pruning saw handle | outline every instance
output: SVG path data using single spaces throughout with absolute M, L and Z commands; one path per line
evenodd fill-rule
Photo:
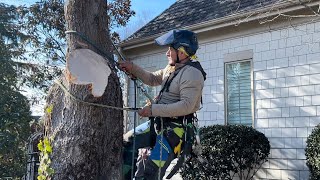
M 120 57 L 121 61 L 126 61 L 126 57 L 120 52 L 116 45 L 112 42 L 112 45 L 114 49 L 118 55 Z M 128 75 L 130 79 L 135 80 L 137 79 L 135 76 L 126 71 L 123 71 L 120 67 L 119 69 L 126 73 L 126 75 Z M 117 63 L 118 68 L 119 67 L 119 63 Z
M 142 84 L 144 84 L 142 83 L 143 82 L 132 74 L 126 71 L 124 71 L 128 77 L 134 81 L 136 84 L 136 81 L 134 80 L 136 80 L 141 83 L 139 86 L 138 84 L 138 86 L 142 92 L 150 101 L 150 102 L 154 103 L 154 101 L 152 97 L 147 93 Z M 122 61 L 126 61 L 126 60 L 125 56 L 121 53 L 114 43 L 112 42 L 113 47 L 118 55 Z M 117 63 L 118 67 L 119 67 L 119 63 Z M 120 69 L 122 70 L 123 69 L 119 68 Z

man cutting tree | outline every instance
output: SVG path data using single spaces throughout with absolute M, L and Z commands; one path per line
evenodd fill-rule
M 135 179 L 162 179 L 167 168 L 173 159 L 180 155 L 184 151 L 192 151 L 185 149 L 188 145 L 185 134 L 186 126 L 192 124 L 195 118 L 194 114 L 200 107 L 203 86 L 206 74 L 198 61 L 194 61 L 198 47 L 198 41 L 195 33 L 187 30 L 173 30 L 156 39 L 155 43 L 161 46 L 169 46 L 166 54 L 168 61 L 168 65 L 163 69 L 153 72 L 149 72 L 144 70 L 138 66 L 128 61 L 120 62 L 120 67 L 125 71 L 140 79 L 146 84 L 152 86 L 156 86 L 161 85 L 161 91 L 153 104 L 148 104 L 137 112 L 141 117 L 154 117 L 148 124 L 141 133 L 136 134 L 135 141 L 136 142 L 135 149 L 141 148 L 150 147 L 150 156 L 138 157 L 137 170 L 135 174 Z M 125 164 L 131 165 L 129 152 L 132 147 L 133 132 L 131 131 L 125 135 L 129 136 L 124 153 Z M 143 128 L 144 124 L 136 129 Z

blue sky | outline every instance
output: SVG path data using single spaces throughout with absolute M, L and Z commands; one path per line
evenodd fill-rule
M 145 10 L 148 10 L 153 11 L 153 15 L 156 16 L 158 15 L 167 8 L 175 2 L 177 1 L 175 0 L 147 0 L 149 1 L 143 0 L 132 0 L 132 9 L 135 10 L 138 15 L 140 11 L 141 12 Z
M 133 0 L 131 1 L 132 5 L 132 9 L 135 10 L 139 15 L 139 12 L 146 10 L 150 10 L 148 11 L 155 13 L 152 15 L 156 16 L 158 15 L 164 10 L 177 1 L 175 0 L 147 0 L 149 1 L 143 0 Z M 29 5 L 37 1 L 35 0 L 0 0 L 1 3 L 17 5 Z
M 132 8 L 137 12 L 139 12 L 143 10 L 149 9 L 153 11 L 156 15 L 160 14 L 160 13 L 171 5 L 175 2 L 177 1 L 175 0 L 151 0 L 145 1 L 147 0 L 132 0 Z
M 136 12 L 136 16 L 131 18 L 127 26 L 128 27 L 125 27 L 114 29 L 121 34 L 122 38 L 129 36 L 131 34 L 140 28 L 145 24 L 151 20 L 173 4 L 173 3 L 177 1 L 178 0 L 131 0 L 132 5 L 132 9 Z M 7 4 L 20 5 L 29 5 L 38 0 L 0 0 L 0 2 Z
M 31 0 L 0 0 L 1 3 L 13 5 L 25 5 L 23 4 L 28 5 L 30 4 L 35 1 Z
M 118 28 L 114 29 L 120 34 L 121 39 L 123 39 L 127 37 L 133 33 L 144 25 L 151 20 L 162 13 L 162 12 L 176 2 L 176 0 L 133 0 L 131 1 L 132 5 L 132 8 L 136 13 L 135 17 L 132 17 L 126 27 Z

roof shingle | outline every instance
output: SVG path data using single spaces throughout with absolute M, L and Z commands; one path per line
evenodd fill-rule
M 195 24 L 202 23 L 207 21 L 224 17 L 231 15 L 235 13 L 244 12 L 269 5 L 276 2 L 282 0 L 179 0 L 176 2 L 167 9 L 129 37 L 124 41 L 128 41 L 139 38 L 143 38 L 162 33 L 166 32 L 173 29 L 177 29 Z

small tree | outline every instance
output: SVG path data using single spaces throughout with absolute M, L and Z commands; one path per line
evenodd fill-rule
M 310 180 L 316 180 L 320 179 L 320 125 L 317 125 L 307 139 L 307 145 L 305 151 L 305 153 L 307 161 L 307 166 L 309 167 L 310 173 Z
M 205 127 L 200 129 L 201 142 L 202 146 L 202 154 L 200 158 L 192 158 L 191 161 L 184 166 L 182 172 L 183 179 L 217 179 L 230 180 L 237 176 L 240 180 L 248 179 L 252 179 L 255 174 L 264 162 L 266 162 L 270 151 L 270 145 L 268 140 L 264 134 L 250 127 L 245 126 L 231 125 L 224 126 L 220 125 Z M 198 159 L 204 159 L 201 161 Z

